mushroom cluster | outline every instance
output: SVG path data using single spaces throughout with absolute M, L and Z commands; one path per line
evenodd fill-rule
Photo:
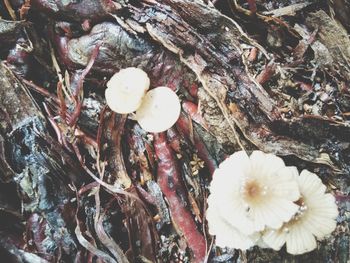
M 113 75 L 111 79 L 107 82 L 107 87 L 105 94 L 107 105 L 114 111 L 121 114 L 128 114 L 136 111 L 135 118 L 143 129 L 149 132 L 161 132 L 167 130 L 176 122 L 179 117 L 181 109 L 179 98 L 174 91 L 167 87 L 158 87 L 148 91 L 150 84 L 150 80 L 148 77 L 146 72 L 138 68 L 130 67 L 121 70 L 117 73 Z
M 216 244 L 221 247 L 227 247 L 245 250 L 255 245 L 278 250 L 286 243 L 287 252 L 294 255 L 306 253 L 316 248 L 317 244 L 316 239 L 321 240 L 335 229 L 338 211 L 334 196 L 326 192 L 326 187 L 316 174 L 303 170 L 300 175 L 295 167 L 286 166 L 282 159 L 272 154 L 267 154 L 260 151 L 255 151 L 249 156 L 243 151 L 235 153 L 225 160 L 214 173 L 210 188 L 211 193 L 208 199 L 208 208 L 206 214 L 210 234 L 216 236 Z

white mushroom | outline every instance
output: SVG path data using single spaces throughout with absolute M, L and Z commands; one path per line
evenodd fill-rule
M 278 250 L 286 243 L 288 253 L 296 255 L 297 254 L 302 254 L 311 251 L 317 247 L 316 239 L 321 240 L 335 229 L 336 225 L 336 218 L 338 214 L 337 206 L 335 202 L 335 198 L 329 193 L 325 193 L 326 187 L 317 175 L 306 170 L 303 170 L 300 175 L 296 178 L 299 184 L 301 195 L 301 197 L 298 201 L 299 209 L 289 222 L 284 224 L 279 230 L 273 230 L 269 229 L 264 233 L 263 238 L 264 242 L 272 248 Z
M 255 245 L 260 238 L 260 233 L 257 232 L 251 235 L 246 235 L 241 232 L 233 225 L 224 218 L 220 216 L 218 209 L 218 204 L 214 198 L 208 198 L 208 208 L 206 212 L 206 218 L 208 222 L 209 233 L 216 236 L 215 242 L 217 246 L 222 247 L 228 247 L 237 249 L 246 250 Z M 221 205 L 225 205 L 225 200 L 222 200 Z
M 109 107 L 114 111 L 121 114 L 126 114 L 131 113 L 137 110 L 140 106 L 143 98 L 150 85 L 150 80 L 147 75 L 144 71 L 138 68 L 130 67 L 121 70 L 117 73 L 113 75 L 111 79 L 107 83 L 107 88 L 105 94 L 106 101 Z
M 141 106 L 137 109 L 136 114 L 136 119 L 140 125 L 143 129 L 149 132 L 155 132 L 155 133 L 164 131 L 170 128 L 176 122 L 179 117 L 181 109 L 180 102 L 178 97 L 174 91 L 167 87 L 158 87 L 147 92 L 143 99 Z
M 272 154 L 266 154 L 260 151 L 254 151 L 250 157 L 243 151 L 235 153 L 220 164 L 219 168 L 215 170 L 210 187 L 210 194 L 208 200 L 208 204 L 207 217 L 210 234 L 215 235 L 219 246 L 224 245 L 228 247 L 235 248 L 246 249 L 258 242 L 260 234 L 267 226 L 277 229 L 283 225 L 283 223 L 288 222 L 298 209 L 298 205 L 293 202 L 299 199 L 299 195 L 298 185 L 294 176 L 298 173 L 294 167 L 286 167 L 282 159 Z M 214 218 L 216 222 L 211 222 Z M 230 232 L 227 228 L 231 228 Z
M 209 199 L 217 199 L 217 203 L 226 202 L 225 206 L 219 205 L 218 210 L 221 217 L 235 226 L 244 234 L 250 235 L 256 232 L 264 230 L 266 226 L 276 229 L 282 226 L 284 222 L 288 222 L 298 209 L 298 206 L 293 202 L 299 199 L 298 185 L 294 177 L 298 173 L 295 167 L 286 167 L 282 159 L 272 154 L 266 154 L 260 151 L 254 151 L 250 157 L 243 151 L 235 153 L 225 160 L 214 173 L 210 188 L 211 194 Z
M 282 159 L 272 154 L 266 154 L 260 151 L 255 151 L 249 156 L 243 151 L 235 153 L 220 164 L 219 168 L 215 170 L 210 187 L 210 194 L 208 198 L 208 206 L 206 217 L 208 221 L 209 233 L 216 236 L 217 245 L 240 249 L 247 249 L 252 246 L 257 245 L 263 247 L 268 247 L 278 250 L 286 243 L 288 254 L 300 254 L 308 252 L 316 248 L 316 239 L 322 239 L 336 228 L 336 217 L 338 212 L 334 197 L 330 194 L 325 193 L 326 189 L 317 175 L 305 170 L 300 175 L 295 167 L 286 167 Z

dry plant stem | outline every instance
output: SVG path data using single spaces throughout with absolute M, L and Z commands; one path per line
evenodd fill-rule
M 83 161 L 83 159 L 79 149 L 76 143 L 73 143 L 73 148 L 77 158 L 82 162 L 80 162 L 82 167 L 85 171 L 86 171 L 88 175 L 94 179 L 99 185 L 101 185 L 107 189 L 110 193 L 114 194 L 118 194 L 129 197 L 136 200 L 142 204 L 144 205 L 142 201 L 136 196 L 120 188 L 119 186 L 115 185 L 111 185 L 105 182 L 98 177 L 87 167 Z
M 76 103 L 75 109 L 72 115 L 71 119 L 68 123 L 69 126 L 75 126 L 79 117 L 81 111 L 82 105 L 82 99 L 84 98 L 80 98 L 81 94 L 83 91 L 83 82 L 86 76 L 90 71 L 98 54 L 99 50 L 99 46 L 97 45 L 93 51 L 90 59 L 86 67 L 82 73 L 79 79 L 77 88 L 75 91 L 74 95 L 74 99 Z
M 128 189 L 132 184 L 131 180 L 127 173 L 125 166 L 122 150 L 122 136 L 127 115 L 120 115 L 113 112 L 108 120 L 104 126 L 104 131 L 105 143 L 109 144 L 110 152 L 107 158 L 108 165 L 112 176 L 115 180 L 114 184 L 121 188 Z
M 92 53 L 91 57 L 86 67 L 82 73 L 80 78 L 78 82 L 78 86 L 76 90 L 75 91 L 74 96 L 76 100 L 80 94 L 81 91 L 83 87 L 83 82 L 86 76 L 90 71 L 98 55 L 100 46 L 98 44 L 94 49 Z
M 85 144 L 87 144 L 91 146 L 95 149 L 97 150 L 97 143 L 95 139 L 88 135 L 83 131 L 77 128 L 75 128 L 74 133 L 74 135 L 78 138 Z
M 187 200 L 186 196 L 177 164 L 174 157 L 171 149 L 166 140 L 166 136 L 163 132 L 159 134 L 154 134 L 154 146 L 156 155 L 158 159 L 158 168 L 157 172 L 158 178 L 158 183 L 165 197 L 167 198 L 173 222 L 177 230 L 183 235 L 194 255 L 194 262 L 198 263 L 204 260 L 206 253 L 206 243 L 203 235 L 198 230 L 192 215 L 182 200 Z
M 134 199 L 142 204 L 143 204 L 142 200 L 138 199 L 140 198 L 136 196 L 135 195 L 130 193 L 115 186 L 109 184 L 105 182 L 100 179 L 84 164 L 82 164 L 82 167 L 88 174 L 90 176 L 99 184 L 106 188 L 111 194 L 117 194 L 132 198 L 133 199 Z
M 31 81 L 25 80 L 27 79 L 22 78 L 21 81 L 27 85 L 28 87 L 46 97 L 49 98 L 53 99 L 58 105 L 60 102 L 58 98 L 56 96 L 45 89 L 35 84 Z
M 46 104 L 47 103 L 43 103 L 44 108 L 48 116 L 49 121 L 53 128 L 57 136 L 59 143 L 65 147 L 69 152 L 73 152 L 72 149 L 68 143 L 65 136 L 63 134 L 61 129 L 57 123 L 56 123 L 55 119 L 52 114 L 50 110 Z
M 99 239 L 104 246 L 108 248 L 108 249 L 113 255 L 117 260 L 117 262 L 123 263 L 127 263 L 130 261 L 128 261 L 120 247 L 114 242 L 114 240 L 109 237 L 105 231 L 103 225 L 103 220 L 105 213 L 100 213 L 101 209 L 100 194 L 100 185 L 97 185 L 97 190 L 95 193 L 95 199 L 96 207 L 95 211 L 96 211 L 94 219 L 94 225 L 96 233 Z M 100 179 L 102 180 L 104 176 L 104 166 L 101 171 L 100 169 L 99 171 Z M 100 161 L 98 157 L 97 162 L 99 162 Z
M 109 250 L 114 256 L 117 260 L 119 262 L 128 262 L 119 246 L 107 235 L 103 227 L 103 220 L 104 212 L 101 216 L 100 212 L 101 208 L 100 197 L 100 186 L 99 184 L 96 186 L 97 190 L 95 194 L 96 211 L 94 219 L 94 225 L 96 233 L 100 240 Z M 98 147 L 97 151 L 98 151 L 97 159 L 96 157 L 97 168 L 99 175 L 100 179 L 103 180 L 105 170 L 104 168 L 106 167 L 100 165 L 100 152 Z M 103 124 L 103 116 L 100 117 L 101 120 L 99 128 L 103 126 L 100 125 Z M 101 132 L 102 131 L 98 132 L 98 136 L 101 136 Z M 102 115 L 104 113 L 103 109 L 102 111 Z M 100 141 L 100 137 L 98 137 L 99 142 Z M 122 258 L 120 255 L 121 253 L 123 256 Z M 96 146 L 98 145 L 96 142 Z
M 51 113 L 47 105 L 45 104 L 47 103 L 43 103 L 44 108 L 48 116 L 49 121 L 51 124 L 53 128 L 56 133 L 57 138 L 60 144 L 63 144 L 62 133 L 56 122 L 55 123 L 54 118 Z
M 126 257 L 122 250 L 116 242 L 112 239 L 111 239 L 105 231 L 103 225 L 103 220 L 105 213 L 102 213 L 97 219 L 95 216 L 95 229 L 98 236 L 103 245 L 108 248 L 108 249 L 113 255 L 117 260 L 118 263 L 128 263 L 129 261 Z M 95 196 L 99 194 L 97 193 L 96 192 Z
M 10 0 L 4 0 L 4 3 L 10 15 L 12 20 L 16 21 L 17 20 L 16 15 L 12 7 L 10 2 L 8 1 Z
M 215 238 L 212 238 L 211 242 L 210 243 L 208 251 L 211 251 L 213 247 Z M 208 252 L 204 260 L 204 263 L 207 263 L 209 259 L 210 253 Z
M 103 129 L 104 121 L 104 117 L 107 110 L 107 106 L 104 106 L 101 111 L 100 113 L 99 120 L 99 124 L 96 137 L 97 146 L 98 154 L 100 154 L 101 148 L 101 141 Z
M 101 141 L 103 129 L 104 121 L 104 117 L 107 107 L 108 106 L 103 106 L 105 107 L 101 110 L 99 118 L 99 124 L 96 137 L 96 150 L 97 154 L 96 161 L 96 166 L 99 173 L 100 174 L 102 174 L 101 159 Z M 103 180 L 103 176 L 102 175 L 101 180 Z
M 103 215 L 100 215 L 100 201 L 99 196 L 100 184 L 113 194 L 119 194 L 128 197 L 137 202 L 139 202 L 142 208 L 145 209 L 145 213 L 149 216 L 151 215 L 144 203 L 137 195 L 128 192 L 115 185 L 109 185 L 103 181 L 104 171 L 104 166 L 100 167 L 100 160 L 98 156 L 97 160 L 99 168 L 98 169 L 99 177 L 96 176 L 85 164 L 82 157 L 76 142 L 72 143 L 74 151 L 77 157 L 80 161 L 83 168 L 98 184 L 97 186 L 97 191 L 95 192 L 96 208 L 96 213 L 94 221 L 96 233 L 102 243 L 107 247 L 117 260 L 117 262 L 127 263 L 128 261 L 120 247 L 108 236 L 103 227 Z M 92 247 L 85 243 L 83 239 L 79 239 L 79 242 L 82 242 L 92 250 Z M 95 144 L 100 143 L 100 137 L 98 137 L 98 143 Z M 91 253 L 97 253 L 94 249 Z M 102 121 L 99 126 L 102 127 Z M 82 190 L 85 192 L 87 189 Z M 103 117 L 100 118 L 103 120 Z M 81 192 L 78 193 L 81 194 Z
M 208 236 L 206 230 L 206 211 L 208 206 L 206 201 L 209 195 L 205 194 L 203 196 L 203 205 L 204 203 L 203 212 L 203 218 L 202 231 L 203 231 L 206 243 L 206 249 L 207 253 L 205 259 L 204 258 L 204 263 L 207 263 L 209 259 L 210 253 L 212 250 L 213 244 L 214 246 L 215 237 L 211 237 L 211 241 L 209 245 L 208 240 Z M 210 236 L 209 237 L 210 239 Z
M 86 185 L 85 185 L 79 189 L 78 194 L 78 196 L 81 196 L 92 189 L 100 185 L 98 184 L 100 183 L 93 181 L 95 182 L 90 183 Z
M 63 83 L 59 82 L 57 84 L 57 94 L 60 104 L 60 115 L 62 120 L 66 120 L 66 112 L 67 108 L 63 94 L 62 88 L 62 84 Z
M 65 85 L 63 84 L 64 82 L 64 78 L 63 78 L 61 70 L 56 58 L 55 55 L 54 48 L 53 50 L 52 45 L 50 42 L 50 53 L 52 61 L 54 67 L 60 83 L 62 83 L 62 88 L 67 98 L 71 101 L 72 101 L 71 95 L 68 92 Z
M 79 243 L 91 253 L 101 258 L 106 262 L 111 263 L 119 263 L 116 260 L 106 253 L 100 250 L 93 244 L 88 241 L 83 235 L 80 228 L 80 222 L 78 218 L 79 207 L 78 205 L 75 214 L 75 219 L 76 223 L 75 234 Z M 79 195 L 77 190 L 74 185 L 76 196 L 77 204 L 79 204 Z
M 193 145 L 194 143 L 194 136 L 193 123 L 192 118 L 191 120 L 190 116 L 187 115 L 186 117 L 188 118 L 188 137 L 192 143 Z
M 82 162 L 81 163 L 82 168 L 86 171 L 89 176 L 91 177 L 98 183 L 104 187 L 111 193 L 114 194 L 119 194 L 131 197 L 139 200 L 139 198 L 123 190 L 119 187 L 114 185 L 111 185 L 103 181 L 99 178 Z M 76 155 L 79 160 L 82 160 L 82 156 L 81 155 L 78 147 L 74 147 L 74 150 Z
M 201 224 L 203 223 L 203 222 L 200 209 L 199 208 L 197 203 L 196 202 L 195 198 L 194 198 L 192 193 L 187 189 L 187 186 L 186 188 L 188 193 L 188 195 L 187 195 L 193 212 L 195 215 L 197 221 Z
M 72 146 L 77 158 L 78 158 L 79 161 L 83 166 L 84 160 L 79 150 L 79 148 L 77 143 L 76 141 L 72 143 Z
M 65 126 L 65 122 L 69 122 L 71 120 L 71 116 L 67 114 L 67 107 L 63 96 L 62 89 L 62 85 L 59 81 L 57 85 L 57 90 L 58 98 L 51 94 L 47 92 L 44 94 L 45 96 L 54 97 L 55 100 L 57 100 L 60 106 L 59 114 L 64 126 Z M 55 131 L 58 138 L 59 143 L 64 145 L 66 149 L 72 152 L 72 150 L 68 143 L 66 138 L 63 133 L 62 130 L 55 120 L 55 117 L 54 117 L 46 103 L 43 103 L 45 111 L 48 115 L 48 119 Z M 92 146 L 97 150 L 97 142 L 92 138 L 86 134 L 81 130 L 75 127 L 74 134 L 75 136 L 80 139 L 84 142 Z M 40 90 L 44 91 L 46 90 L 30 82 L 23 80 L 27 85 L 33 85 L 36 91 Z M 55 108 L 54 109 L 55 114 L 57 114 L 56 106 L 51 106 Z
M 237 0 L 230 0 L 231 8 L 233 12 L 240 12 L 248 16 L 256 15 L 257 18 L 266 23 L 271 23 L 275 22 L 279 27 L 284 28 L 290 28 L 290 27 L 287 23 L 280 19 L 276 17 L 272 17 L 263 15 L 259 13 L 254 13 L 250 10 L 245 9 L 240 6 L 237 2 Z M 295 32 L 290 32 L 290 33 L 295 35 L 296 36 Z M 252 0 L 248 0 L 250 1 Z

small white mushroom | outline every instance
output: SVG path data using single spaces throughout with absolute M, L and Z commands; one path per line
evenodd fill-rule
M 147 92 L 143 99 L 141 106 L 137 109 L 136 114 L 136 119 L 140 125 L 143 129 L 149 132 L 161 132 L 166 130 L 170 128 L 176 122 L 179 117 L 181 109 L 180 102 L 178 97 L 174 91 L 167 87 L 158 87 Z
M 326 193 L 326 187 L 318 176 L 306 170 L 302 171 L 300 175 L 295 167 L 285 165 L 282 159 L 272 154 L 267 154 L 260 151 L 255 151 L 249 156 L 243 151 L 235 153 L 220 164 L 219 168 L 215 170 L 210 187 L 210 194 L 208 198 L 208 208 L 206 212 L 206 218 L 208 222 L 209 233 L 216 236 L 216 246 L 240 249 L 247 249 L 255 245 L 265 248 L 269 247 L 278 251 L 285 243 L 288 253 L 295 255 L 306 253 L 316 248 L 317 244 L 316 240 L 321 240 L 331 233 L 336 227 L 336 219 L 338 211 L 335 199 L 330 193 Z
M 272 154 L 267 154 L 260 151 L 255 151 L 249 156 L 243 151 L 235 153 L 220 164 L 219 168 L 215 170 L 210 187 L 211 194 L 208 199 L 213 199 L 211 204 L 217 204 L 220 216 L 237 228 L 242 233 L 248 235 L 264 230 L 266 226 L 275 229 L 280 228 L 284 222 L 288 222 L 297 211 L 299 206 L 293 203 L 298 200 L 300 196 L 297 182 L 294 175 L 299 173 L 295 167 L 286 167 L 282 159 Z M 223 202 L 231 207 L 219 205 Z
M 237 249 L 246 250 L 255 245 L 260 238 L 260 233 L 256 232 L 251 235 L 244 234 L 238 229 L 229 222 L 222 217 L 221 216 L 218 210 L 218 205 L 214 198 L 208 198 L 208 208 L 206 212 L 206 218 L 208 222 L 209 233 L 212 235 L 216 235 L 216 245 L 220 247 L 228 247 Z M 225 200 L 221 200 L 221 205 L 225 205 Z M 227 208 L 230 209 L 229 205 Z
M 298 201 L 299 209 L 289 222 L 284 224 L 279 230 L 266 230 L 263 236 L 263 241 L 273 249 L 279 250 L 286 242 L 287 252 L 294 255 L 302 254 L 314 250 L 317 246 L 316 239 L 321 240 L 334 231 L 336 227 L 336 218 L 338 215 L 338 210 L 334 196 L 329 193 L 326 193 L 326 187 L 317 175 L 306 170 L 303 170 L 300 175 L 296 177 L 299 187 L 301 193 L 301 197 Z
M 247 249 L 252 246 L 259 243 L 260 233 L 267 227 L 274 229 L 280 228 L 284 223 L 289 221 L 298 209 L 298 205 L 294 204 L 300 196 L 297 182 L 294 175 L 298 173 L 295 167 L 287 167 L 281 158 L 271 154 L 267 154 L 260 151 L 255 151 L 249 156 L 243 151 L 239 151 L 232 155 L 220 164 L 219 168 L 215 170 L 212 181 L 210 185 L 210 194 L 208 198 L 208 208 L 206 212 L 206 217 L 208 221 L 209 231 L 210 235 L 216 235 L 217 245 L 238 249 Z
M 111 79 L 107 83 L 107 88 L 105 94 L 106 101 L 109 107 L 114 111 L 121 114 L 126 114 L 131 113 L 137 110 L 140 106 L 143 98 L 150 85 L 150 80 L 147 75 L 144 71 L 138 68 L 130 67 L 121 70 L 117 73 L 113 75 Z

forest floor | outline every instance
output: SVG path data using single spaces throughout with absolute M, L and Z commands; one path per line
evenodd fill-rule
M 350 0 L 319 1 L 315 0 L 128 0 L 0 0 L 0 262 L 342 262 L 349 263 L 350 183 Z M 223 160 L 240 149 L 250 153 L 256 149 L 282 157 L 286 165 L 297 167 L 298 171 L 306 169 L 318 175 L 336 200 L 339 211 L 336 228 L 332 235 L 319 242 L 315 251 L 296 256 L 288 254 L 285 247 L 278 251 L 256 247 L 243 251 L 216 246 L 215 238 L 209 234 L 206 218 L 207 202 L 213 174 Z M 143 130 L 131 115 L 122 115 L 109 110 L 105 98 L 106 83 L 115 72 L 128 67 L 139 67 L 148 74 L 152 87 L 167 86 L 179 95 L 182 108 L 179 119 L 173 127 L 162 133 L 149 133 Z

